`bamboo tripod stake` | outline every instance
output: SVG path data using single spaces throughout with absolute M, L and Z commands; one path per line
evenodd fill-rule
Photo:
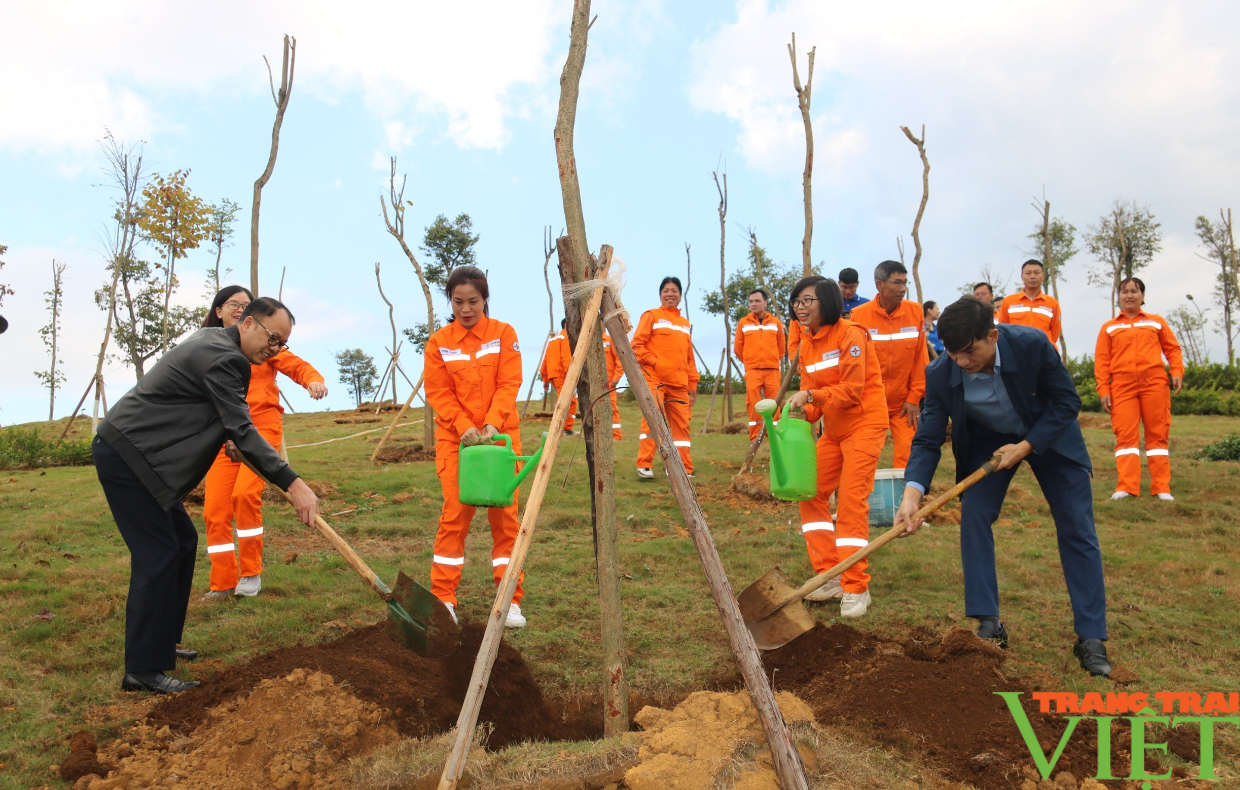
M 608 327 L 618 356 L 656 443 L 673 492 L 700 557 L 710 590 L 721 617 L 740 671 L 767 735 L 777 776 L 783 790 L 809 790 L 803 767 L 764 671 L 754 639 L 746 627 L 702 510 L 669 429 L 637 361 L 620 318 L 613 300 L 605 294 L 602 308 L 610 317 Z
M 424 380 L 424 372 L 422 373 L 407 399 L 404 403 L 391 424 L 377 445 L 370 459 L 374 463 L 383 446 L 395 430 L 401 419 L 413 400 L 420 390 Z
M 604 287 L 600 286 L 595 289 L 585 310 L 577 347 L 566 375 L 564 388 L 559 392 L 542 455 L 534 474 L 530 493 L 517 535 L 488 620 L 486 631 L 475 661 L 467 693 L 458 718 L 455 738 L 437 790 L 455 790 L 463 772 L 490 674 L 497 656 L 504 625 L 532 538 L 543 500 L 550 481 L 551 471 L 578 382 L 584 367 L 589 347 L 598 328 Z M 598 277 L 607 277 L 604 270 Z

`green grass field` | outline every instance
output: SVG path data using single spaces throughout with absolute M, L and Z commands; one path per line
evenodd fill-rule
M 128 555 L 111 518 L 92 467 L 0 472 L 0 789 L 62 784 L 47 769 L 65 754 L 64 736 L 84 726 L 105 737 L 142 714 L 146 702 L 119 691 Z M 1173 504 L 1143 498 L 1110 503 L 1115 480 L 1110 429 L 1098 417 L 1087 417 L 1086 437 L 1097 466 L 1094 493 L 1108 582 L 1112 660 L 1139 674 L 1136 691 L 1236 690 L 1240 676 L 1240 548 L 1237 544 L 1240 464 L 1191 461 L 1200 447 L 1237 428 L 1235 418 L 1176 417 L 1172 430 Z M 736 672 L 690 539 L 663 476 L 642 483 L 633 472 L 638 420 L 634 403 L 622 402 L 626 439 L 618 444 L 617 489 L 630 685 L 651 695 L 693 689 Z M 207 588 L 208 565 L 204 552 L 197 571 L 185 643 L 201 651 L 205 659 L 178 670 L 181 678 L 206 673 L 279 645 L 333 638 L 333 622 L 370 623 L 385 616 L 385 608 L 317 534 L 299 525 L 285 505 L 268 505 L 263 595 L 209 606 L 197 600 Z M 525 610 L 530 626 L 510 637 L 550 693 L 593 695 L 600 689 L 598 611 L 584 451 L 579 438 L 563 441 L 527 566 Z M 426 583 L 441 496 L 432 462 L 372 466 L 373 435 L 289 452 L 292 465 L 303 477 L 336 487 L 322 506 L 325 517 L 388 580 L 400 569 Z M 997 530 L 1000 581 L 1014 662 L 1038 687 L 1074 691 L 1112 689 L 1108 681 L 1086 677 L 1071 657 L 1071 617 L 1047 507 L 1028 469 L 1019 472 Z M 737 591 L 775 565 L 796 579 L 810 573 L 794 505 L 751 503 L 728 490 L 747 446 L 745 435 L 694 434 L 697 489 L 731 580 Z M 873 606 L 859 627 L 895 637 L 918 625 L 940 630 L 960 620 L 963 610 L 957 527 L 943 523 L 876 553 L 871 565 Z M 481 620 L 493 600 L 487 523 L 479 516 L 468 542 L 460 609 L 465 618 Z M 376 425 L 337 425 L 333 413 L 287 415 L 286 434 L 290 446 L 345 435 Z M 1240 764 L 1240 740 L 1231 732 L 1220 740 L 1215 759 L 1234 772 Z M 530 421 L 522 428 L 527 448 L 547 423 Z M 935 487 L 951 481 L 951 453 L 946 453 Z M 420 438 L 421 425 L 403 428 L 398 436 Z M 402 505 L 391 500 L 402 491 L 414 496 Z M 300 554 L 291 565 L 283 560 L 290 550 Z

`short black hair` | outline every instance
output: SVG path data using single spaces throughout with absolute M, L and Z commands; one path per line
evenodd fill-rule
M 907 275 L 907 269 L 903 264 L 897 261 L 889 260 L 885 260 L 876 266 L 874 273 L 875 281 L 884 282 L 894 274 L 903 274 Z
M 933 309 L 937 306 L 937 301 L 930 300 L 923 303 L 923 312 L 927 313 Z
M 994 290 L 990 283 L 984 281 L 976 283 L 971 290 L 975 291 L 979 288 L 984 287 L 993 295 L 994 294 Z
M 679 292 L 683 295 L 683 287 L 679 278 L 674 276 L 670 276 L 663 278 L 658 289 L 660 294 L 665 286 L 670 283 L 676 284 Z
M 859 275 L 856 269 L 852 268 L 845 268 L 840 271 L 838 281 L 839 283 L 850 284 L 857 284 L 859 281 Z
M 1042 261 L 1035 259 L 1029 259 L 1024 262 L 1021 267 L 1021 272 L 1026 267 L 1031 265 L 1035 265 L 1039 267 L 1045 274 L 1045 267 Z
M 566 319 L 562 319 L 561 322 L 561 327 L 562 329 L 566 327 Z
M 764 300 L 769 302 L 770 298 L 768 294 L 763 288 L 758 288 L 751 291 L 746 297 L 751 296 L 754 294 L 761 294 Z
M 995 329 L 994 316 L 994 307 L 969 294 L 961 298 L 942 310 L 937 326 L 939 338 L 948 352 L 962 351 L 975 341 L 987 338 L 991 330 Z
M 223 288 L 215 296 L 202 324 L 203 327 L 223 327 L 223 321 L 215 312 L 237 293 L 243 292 L 253 301 L 252 294 L 249 289 L 239 285 L 231 285 Z
M 818 310 L 823 325 L 834 325 L 841 319 L 843 312 L 843 296 L 838 284 L 835 280 L 815 275 L 801 279 L 792 289 L 789 299 L 790 315 L 796 316 L 793 304 L 802 290 L 812 287 L 818 302 Z
M 1146 293 L 1146 287 L 1144 282 L 1140 278 L 1133 276 L 1129 276 L 1120 281 L 1117 287 L 1117 291 L 1122 290 L 1123 286 L 1129 283 L 1134 283 L 1143 295 Z
M 238 322 L 239 323 L 249 317 L 253 317 L 257 320 L 275 315 L 278 311 L 283 310 L 288 314 L 291 325 L 295 325 L 296 319 L 286 305 L 273 297 L 260 297 L 250 302 Z

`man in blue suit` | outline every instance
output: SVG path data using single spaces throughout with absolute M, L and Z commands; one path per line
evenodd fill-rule
M 1105 590 L 1101 555 L 1094 522 L 1091 485 L 1092 467 L 1077 418 L 1081 402 L 1068 372 L 1044 333 L 1024 326 L 994 325 L 994 307 L 968 295 L 943 310 L 937 327 L 946 352 L 927 367 L 925 402 L 905 473 L 907 484 L 895 522 L 906 524 L 905 536 L 914 534 L 923 522 L 912 520 L 936 471 L 950 418 L 957 482 L 995 456 L 1000 460 L 995 471 L 977 483 L 962 496 L 961 550 L 965 584 L 966 616 L 979 620 L 978 635 L 1007 648 L 1008 633 L 1000 618 L 992 524 L 997 520 L 1010 482 L 1022 460 L 1029 464 L 1049 504 L 1056 525 L 1059 553 L 1073 610 L 1077 641 L 1072 648 L 1082 667 L 1094 675 L 1108 676 L 1111 670 L 1104 643 L 1107 638 Z

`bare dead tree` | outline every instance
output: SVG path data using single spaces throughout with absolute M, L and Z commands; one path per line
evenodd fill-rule
M 544 279 L 549 301 L 549 333 L 540 353 L 540 359 L 531 378 L 522 412 L 523 420 L 528 409 L 533 389 L 551 340 L 556 334 L 554 315 L 554 298 L 549 279 L 549 261 L 556 251 L 555 243 L 551 235 L 551 226 L 545 226 L 543 242 L 544 262 Z M 543 409 L 545 409 L 548 389 L 546 381 L 544 384 Z
M 686 262 L 686 274 L 685 291 L 683 297 L 685 308 L 685 318 L 689 319 L 689 303 L 688 298 L 691 287 L 691 268 L 690 243 L 685 242 Z
M 269 61 L 264 57 L 269 76 L 269 83 L 276 108 L 269 158 L 264 171 L 254 183 L 251 223 L 251 291 L 256 299 L 259 295 L 259 222 L 262 190 L 271 178 L 277 158 L 280 132 L 291 94 L 294 76 L 296 39 L 286 34 L 283 41 L 282 75 L 280 90 L 276 91 Z
M 919 235 L 919 228 L 928 200 L 929 194 L 928 179 L 930 168 L 925 149 L 925 124 L 922 123 L 921 138 L 916 138 L 907 126 L 899 127 L 909 140 L 916 146 L 923 166 L 922 179 L 923 192 L 911 233 L 915 247 L 914 259 L 911 269 L 916 290 L 918 303 L 924 302 L 923 293 L 919 275 L 919 266 L 922 255 L 922 247 Z
M 813 134 L 810 113 L 814 62 L 816 54 L 816 47 L 811 48 L 807 58 L 808 64 L 806 83 L 802 86 L 797 63 L 795 33 L 793 33 L 788 49 L 792 66 L 795 89 L 806 135 L 806 152 L 803 182 L 805 226 L 802 244 L 803 264 L 803 276 L 807 277 L 812 274 L 811 247 L 813 228 L 811 183 L 813 164 Z
M 1042 220 L 1040 232 L 1043 248 L 1043 262 L 1050 288 L 1051 295 L 1058 301 L 1059 297 L 1057 285 L 1058 277 L 1058 261 L 1054 261 L 1050 231 L 1050 205 L 1044 193 L 1040 201 L 1036 200 L 1031 204 L 1040 215 Z M 1059 341 L 1061 353 L 1064 359 L 1068 358 L 1065 333 L 1061 332 Z
M 402 175 L 401 185 L 398 191 L 395 182 L 397 171 L 397 159 L 394 155 L 390 160 L 389 194 L 386 199 L 381 193 L 380 202 L 386 229 L 398 242 L 402 250 L 414 268 L 425 297 L 427 310 L 427 335 L 433 333 L 437 327 L 434 315 L 433 296 L 423 268 L 405 240 L 405 209 L 412 204 L 404 199 L 407 176 Z M 424 442 L 426 447 L 434 447 L 434 413 L 428 401 L 424 407 Z M 389 203 L 392 210 L 389 215 Z
M 65 378 L 62 370 L 58 369 L 58 344 L 63 303 L 63 273 L 67 265 L 52 259 L 53 286 L 51 290 L 45 292 L 45 301 L 49 315 L 49 323 L 40 329 L 40 334 L 50 353 L 50 367 L 48 371 L 36 371 L 35 376 L 40 379 L 49 390 L 49 421 L 53 420 L 56 391 L 61 388 Z M 76 411 L 70 415 L 70 425 L 76 415 Z
M 397 337 L 397 330 L 394 319 L 394 307 L 392 302 L 388 299 L 383 291 L 380 274 L 380 263 L 376 261 L 375 268 L 376 280 L 379 292 L 382 299 L 388 307 L 390 321 L 393 341 L 391 347 L 393 351 L 392 366 L 396 364 L 399 355 Z M 392 398 L 394 402 L 398 401 L 396 377 L 394 373 L 391 378 Z M 380 392 L 378 400 L 382 400 L 382 392 Z
M 732 335 L 730 323 L 730 309 L 727 292 L 725 255 L 726 241 L 726 219 L 728 204 L 727 174 L 724 170 L 721 182 L 718 171 L 712 173 L 720 200 L 718 208 L 721 235 L 720 252 L 722 312 L 725 325 L 725 350 L 728 362 L 726 366 L 724 400 L 726 407 L 726 421 L 731 422 L 734 417 L 732 397 L 732 380 L 731 343 Z
M 905 251 L 904 244 L 902 236 L 897 236 L 896 240 L 899 256 L 900 263 L 903 264 L 905 263 Z

